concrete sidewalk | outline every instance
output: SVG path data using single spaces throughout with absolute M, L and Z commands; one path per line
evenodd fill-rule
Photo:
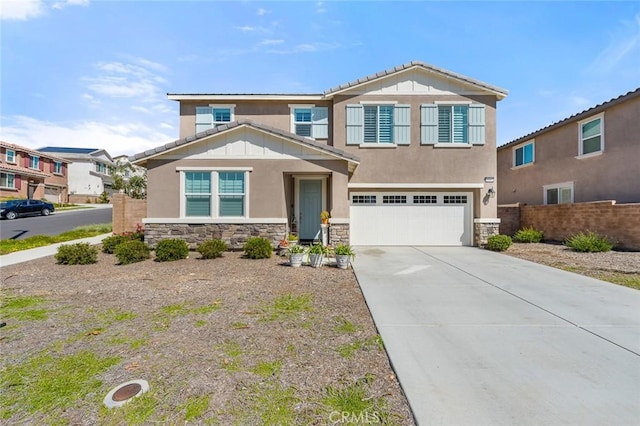
M 36 248 L 27 250 L 24 250 L 0 256 L 0 267 L 3 267 L 36 259 L 56 254 L 59 246 L 63 244 L 71 244 L 83 242 L 91 244 L 100 244 L 104 238 L 113 235 L 111 232 L 93 237 L 69 241 Z
M 592 425 L 621 425 L 640 424 L 640 291 L 634 290 L 489 251 L 468 247 L 358 247 L 354 269 L 366 300 L 417 422 L 421 425 L 546 425 L 569 424 Z

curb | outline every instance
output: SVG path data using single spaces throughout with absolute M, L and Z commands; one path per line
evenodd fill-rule
M 111 232 L 93 237 L 67 241 L 68 242 L 57 243 L 32 249 L 15 252 L 0 256 L 0 268 L 37 259 L 43 257 L 52 256 L 57 253 L 57 248 L 64 244 L 87 243 L 92 244 L 90 245 L 100 244 L 104 238 L 113 235 Z

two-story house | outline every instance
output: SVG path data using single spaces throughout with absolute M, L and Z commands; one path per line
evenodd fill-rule
M 347 242 L 353 245 L 479 245 L 498 230 L 497 205 L 493 196 L 496 172 L 496 103 L 507 95 L 507 90 L 421 62 L 413 62 L 314 94 L 168 94 L 169 98 L 180 103 L 180 139 L 129 158 L 133 163 L 148 168 L 146 236 L 150 242 L 179 233 L 192 244 L 209 237 L 224 238 L 237 248 L 248 235 L 264 235 L 276 241 L 289 232 L 297 232 L 302 240 L 320 239 L 320 211 L 327 210 L 331 215 L 329 230 L 330 243 Z
M 112 172 L 116 165 L 107 151 L 103 149 L 91 148 L 49 147 L 40 148 L 39 151 L 59 156 L 71 161 L 68 172 L 69 198 L 69 202 L 75 203 L 96 202 L 105 190 L 109 195 L 114 192 L 111 188 L 113 183 Z
M 543 205 L 613 200 L 619 203 L 640 203 L 640 88 L 593 107 L 498 147 L 497 151 L 498 167 L 498 204 L 524 203 L 531 205 Z
M 6 142 L 0 140 L 0 197 L 43 199 L 56 203 L 66 202 L 68 194 L 68 185 L 67 181 L 69 160 L 53 155 Z

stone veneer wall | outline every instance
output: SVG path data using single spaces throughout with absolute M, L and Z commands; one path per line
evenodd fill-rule
M 498 222 L 486 223 L 474 223 L 474 246 L 482 246 L 486 245 L 489 237 L 495 235 L 499 234 L 500 223 Z
M 231 250 L 241 250 L 244 244 L 249 237 L 264 237 L 269 239 L 275 248 L 280 240 L 286 237 L 286 224 L 219 224 L 215 223 L 209 224 L 167 224 L 145 223 L 145 240 L 152 248 L 160 239 L 175 238 L 182 239 L 189 243 L 190 249 L 196 249 L 199 244 L 210 239 L 221 239 L 226 242 Z
M 350 231 L 349 224 L 330 224 L 329 233 L 329 242 L 332 246 L 336 246 L 338 244 L 344 244 L 349 245 L 350 237 Z

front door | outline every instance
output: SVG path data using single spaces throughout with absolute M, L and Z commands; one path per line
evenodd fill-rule
M 311 240 L 315 238 L 320 238 L 320 214 L 322 210 L 322 179 L 302 179 L 299 184 L 299 238 L 302 240 Z

